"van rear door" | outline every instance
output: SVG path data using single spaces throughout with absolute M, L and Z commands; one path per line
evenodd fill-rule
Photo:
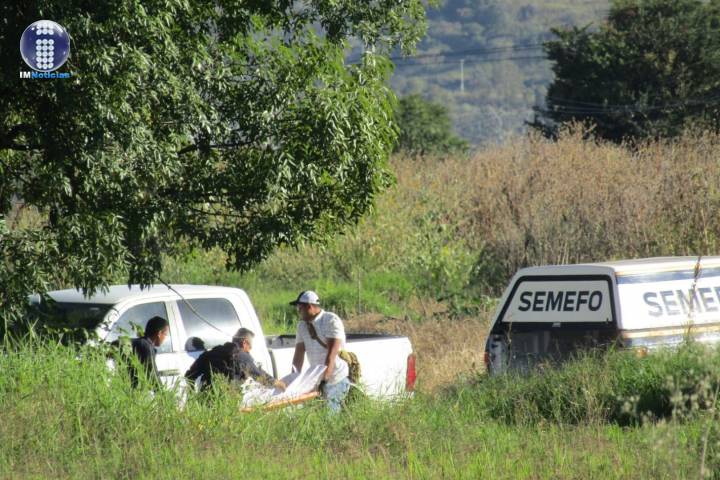
M 523 275 L 521 271 L 511 284 L 505 295 L 487 341 L 486 351 L 489 371 L 496 373 L 512 369 L 524 371 L 544 363 L 555 363 L 565 360 L 581 349 L 604 347 L 615 342 L 618 334 L 613 281 L 610 275 Z

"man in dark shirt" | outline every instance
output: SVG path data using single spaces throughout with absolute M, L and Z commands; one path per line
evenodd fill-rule
M 232 341 L 215 347 L 201 354 L 185 374 L 186 379 L 195 382 L 200 376 L 203 390 L 211 387 L 214 374 L 221 374 L 234 383 L 241 384 L 248 378 L 252 378 L 264 385 L 284 390 L 286 386 L 284 382 L 275 379 L 256 365 L 254 359 L 250 354 L 254 333 L 248 329 L 241 327 L 233 337 Z
M 131 343 L 134 354 L 137 357 L 147 379 L 156 386 L 160 386 L 160 380 L 155 361 L 155 356 L 157 352 L 157 347 L 162 344 L 169 333 L 169 324 L 167 319 L 158 316 L 154 316 L 147 322 L 143 336 L 138 338 L 133 339 Z M 131 382 L 133 387 L 138 387 L 138 375 L 135 368 L 131 368 Z

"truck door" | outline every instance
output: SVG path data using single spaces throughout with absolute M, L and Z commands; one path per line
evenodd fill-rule
M 229 341 L 241 325 L 236 311 L 231 302 L 225 298 L 191 298 L 172 302 L 180 320 L 180 325 L 182 332 L 182 354 L 181 367 L 183 375 L 197 358 L 205 351 Z
M 163 344 L 157 347 L 156 363 L 161 380 L 168 388 L 174 386 L 181 374 L 181 352 L 177 345 L 178 331 L 174 315 L 168 315 L 168 303 L 163 301 L 155 301 L 132 305 L 119 311 L 119 315 L 113 324 L 108 335 L 105 340 L 109 342 L 115 341 L 121 337 L 136 338 L 142 333 L 149 319 L 155 316 L 159 316 L 168 320 L 170 325 L 170 333 Z

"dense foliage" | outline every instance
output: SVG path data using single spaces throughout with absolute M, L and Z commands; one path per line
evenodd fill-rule
M 559 124 L 571 121 L 586 121 L 595 124 L 595 134 L 616 141 L 629 137 L 664 137 L 677 135 L 689 126 L 717 129 L 720 124 L 720 1 L 702 2 L 698 0 L 635 0 L 615 2 L 606 21 L 595 33 L 586 28 L 553 29 L 557 39 L 547 44 L 547 51 L 554 64 L 555 77 L 548 90 L 545 107 L 537 111 L 541 114 L 533 125 L 551 134 L 555 133 Z
M 424 32 L 424 9 L 420 0 L 359 4 L 351 0 L 298 2 L 287 0 L 238 2 L 233 0 L 194 1 L 176 0 L 98 2 L 45 0 L 38 2 L 4 2 L 0 7 L 0 43 L 14 46 L 0 51 L 0 318 L 15 318 L 28 293 L 45 290 L 49 282 L 94 289 L 117 277 L 145 285 L 154 281 L 161 267 L 161 253 L 172 252 L 180 238 L 205 248 L 219 247 L 229 253 L 228 265 L 243 269 L 262 259 L 280 244 L 293 245 L 305 239 L 321 240 L 366 213 L 376 194 L 389 182 L 385 165 L 397 133 L 392 120 L 393 95 L 387 86 L 389 64 L 380 54 L 395 48 L 410 50 Z M 72 54 L 61 70 L 72 73 L 70 80 L 19 80 L 17 70 L 27 70 L 16 46 L 25 27 L 39 19 L 51 19 L 63 25 L 71 35 Z M 353 38 L 368 51 L 359 64 L 345 65 L 346 39 Z M 38 212 L 38 222 L 19 224 L 18 210 Z
M 548 54 L 554 62 L 555 77 L 548 90 L 545 108 L 537 110 L 540 114 L 534 125 L 550 134 L 556 133 L 558 124 L 571 121 L 586 121 L 595 125 L 595 134 L 616 141 L 629 137 L 663 137 L 679 135 L 687 126 L 701 126 L 717 129 L 720 121 L 718 102 L 720 91 L 720 63 L 718 59 L 720 44 L 720 3 L 694 0 L 642 0 L 615 2 L 606 21 L 596 33 L 585 28 L 554 29 L 557 40 L 547 43 Z
M 228 284 L 245 288 L 259 307 L 262 320 L 294 323 L 297 314 L 286 304 L 302 287 L 318 290 L 326 305 L 344 317 L 368 313 L 415 319 L 479 316 L 494 306 L 485 296 L 498 297 L 519 268 L 534 265 L 580 263 L 660 256 L 713 255 L 720 250 L 720 216 L 713 214 L 720 209 L 720 166 L 716 153 L 720 148 L 719 134 L 690 132 L 671 140 L 645 140 L 627 146 L 587 138 L 588 130 L 565 130 L 555 142 L 535 133 L 498 147 L 487 147 L 470 158 L 458 155 L 440 159 L 396 156 L 392 163 L 398 184 L 379 196 L 374 213 L 325 246 L 305 245 L 296 250 L 281 248 L 249 273 L 225 272 L 223 256 L 211 253 L 169 261 L 166 278 L 176 282 Z
M 664 418 L 688 418 L 714 408 L 720 381 L 717 370 L 720 360 L 717 350 L 698 343 L 688 342 L 667 350 L 660 349 L 647 356 L 630 351 L 614 350 L 607 352 L 577 352 L 572 360 L 561 365 L 540 365 L 531 375 L 515 372 L 497 376 L 479 375 L 476 381 L 476 389 L 465 389 L 465 401 L 479 403 L 478 408 L 497 420 L 519 424 L 546 421 L 579 424 L 610 422 L 625 425 Z
M 467 150 L 467 142 L 453 133 L 452 127 L 447 108 L 443 105 L 427 101 L 418 95 L 411 95 L 400 99 L 396 113 L 397 122 L 399 126 L 399 133 L 396 146 L 396 151 L 401 151 L 411 154 L 438 154 L 461 153 Z

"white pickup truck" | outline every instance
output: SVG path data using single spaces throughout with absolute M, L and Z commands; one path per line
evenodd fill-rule
M 87 298 L 78 290 L 64 290 L 48 292 L 54 302 L 50 305 L 38 305 L 40 311 L 53 318 L 53 323 L 73 327 L 81 326 L 95 331 L 101 341 L 112 342 L 122 335 L 133 337 L 137 329 L 143 329 L 147 321 L 157 315 L 169 320 L 170 334 L 158 350 L 156 361 L 163 384 L 175 385 L 203 350 L 227 342 L 241 326 L 252 330 L 258 339 L 264 337 L 262 327 L 247 294 L 242 289 L 213 286 L 173 285 L 141 289 L 136 286 L 113 286 L 107 291 Z M 362 367 L 362 384 L 367 394 L 376 398 L 389 398 L 413 390 L 416 376 L 414 355 L 408 338 L 399 336 L 366 334 L 348 334 L 346 348 L 356 354 Z M 295 335 L 283 335 L 273 337 L 265 337 L 266 342 L 254 342 L 251 353 L 258 365 L 279 379 L 291 373 Z
M 676 345 L 689 336 L 700 342 L 715 343 L 720 342 L 720 257 L 664 257 L 590 264 L 543 266 L 521 269 L 514 276 L 501 299 L 486 342 L 485 362 L 491 374 L 514 370 L 525 371 L 539 364 L 563 361 L 581 350 L 604 348 L 613 345 L 637 349 L 643 353 L 658 346 Z

